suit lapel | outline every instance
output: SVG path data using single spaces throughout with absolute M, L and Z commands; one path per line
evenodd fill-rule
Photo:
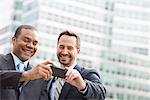
M 9 52 L 9 54 L 7 54 L 4 58 L 6 62 L 5 61 L 5 66 L 7 70 L 15 70 L 15 64 L 12 56 Z
M 71 85 L 68 83 L 66 81 L 63 87 L 59 98 L 63 99 L 64 98 L 66 97 L 68 93 L 71 88 Z
M 49 80 L 47 89 L 48 91 L 49 93 L 52 87 L 53 82 L 56 80 L 56 77 L 53 77 L 53 78 Z
M 66 97 L 71 87 L 70 84 L 66 83 L 64 83 L 64 87 L 63 85 L 62 90 L 59 98 L 63 99 L 64 98 Z M 51 94 L 50 94 L 52 89 L 50 88 L 52 88 L 52 84 L 57 80 L 57 77 L 55 77 L 51 79 L 48 84 L 48 88 L 47 88 L 49 96 L 51 96 Z
M 8 53 L 5 57 L 4 55 L 4 61 L 6 61 L 2 63 L 4 63 L 4 66 L 3 70 L 17 70 L 15 68 L 15 64 L 12 56 L 10 52 L 9 55 Z M 16 99 L 17 97 L 18 99 L 19 95 L 18 89 L 15 89 L 14 91 L 16 95 Z

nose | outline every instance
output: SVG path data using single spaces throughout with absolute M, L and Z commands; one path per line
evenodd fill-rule
M 26 47 L 33 48 L 35 47 L 31 41 L 30 43 L 25 44 L 28 46 Z
M 63 54 L 67 54 L 68 52 L 67 48 L 64 48 L 62 52 Z

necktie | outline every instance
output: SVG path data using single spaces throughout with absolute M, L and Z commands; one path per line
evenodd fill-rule
M 61 78 L 58 78 L 56 81 L 55 86 L 56 84 L 56 87 L 54 93 L 54 100 L 58 100 L 60 94 L 63 86 L 64 85 L 64 81 L 61 80 Z
M 22 72 L 26 71 L 26 68 L 23 62 L 20 62 L 17 67 L 20 72 Z M 24 87 L 25 82 L 20 82 L 18 90 L 19 88 L 19 91 L 18 91 L 20 95 L 23 85 Z
M 21 72 L 25 71 L 25 67 L 24 62 L 23 64 L 22 62 L 18 64 L 18 68 L 20 72 Z

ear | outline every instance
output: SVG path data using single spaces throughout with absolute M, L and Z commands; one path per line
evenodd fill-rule
M 16 37 L 12 37 L 12 40 L 13 46 L 16 41 Z
M 77 49 L 77 53 L 79 54 L 80 53 L 80 49 L 78 47 Z

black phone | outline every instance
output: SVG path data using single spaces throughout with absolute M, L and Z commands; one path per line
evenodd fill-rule
M 61 78 L 65 78 L 67 76 L 65 75 L 68 70 L 64 68 L 65 69 L 57 67 L 54 65 L 50 65 L 51 68 L 53 73 L 51 74 L 54 76 Z

